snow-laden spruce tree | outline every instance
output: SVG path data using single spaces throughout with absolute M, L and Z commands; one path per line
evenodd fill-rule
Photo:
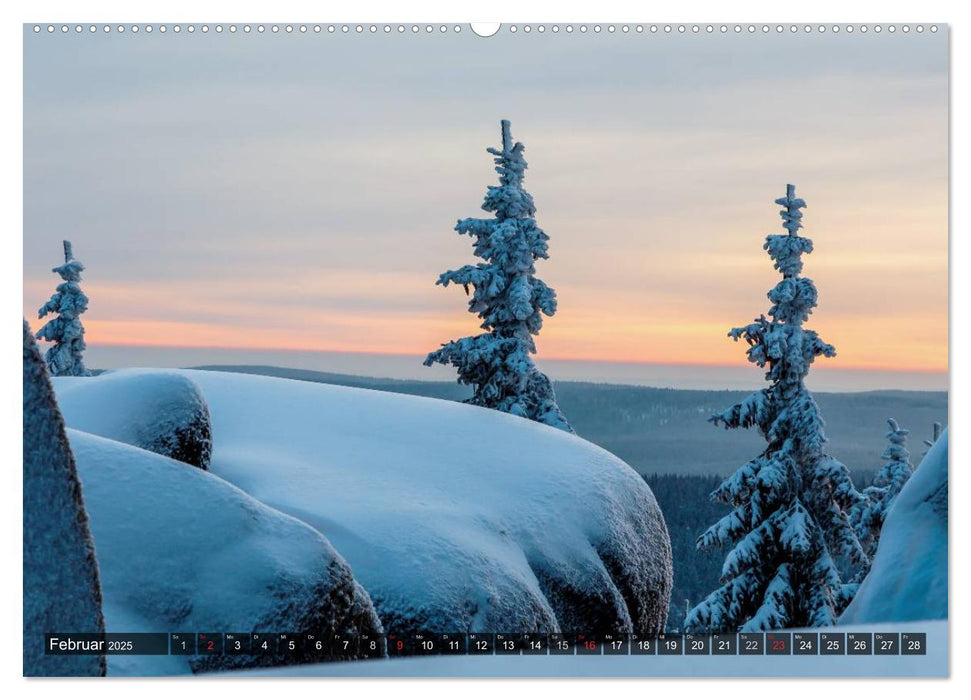
M 533 336 L 539 333 L 543 323 L 542 315 L 552 316 L 557 308 L 555 291 L 535 276 L 535 260 L 548 258 L 548 236 L 536 225 L 534 200 L 522 186 L 527 165 L 523 156 L 524 144 L 512 140 L 509 120 L 502 120 L 502 149 L 487 148 L 494 157 L 500 185 L 488 187 L 482 209 L 495 213 L 494 217 L 485 219 L 469 218 L 458 221 L 455 230 L 474 239 L 474 254 L 485 261 L 443 273 L 436 283 L 447 287 L 451 283 L 462 285 L 468 295 L 472 287 L 469 310 L 479 316 L 484 333 L 451 341 L 429 354 L 424 362 L 427 367 L 435 363 L 451 365 L 457 369 L 459 383 L 473 386 L 474 394 L 467 402 L 524 417 L 571 432 L 572 428 L 558 407 L 551 382 L 535 365 L 530 355 L 536 352 Z
M 890 507 L 913 472 L 907 445 L 908 430 L 900 428 L 895 419 L 888 419 L 889 430 L 886 435 L 889 443 L 882 456 L 886 462 L 869 487 L 865 488 L 862 493 L 863 498 L 851 508 L 850 517 L 859 539 L 868 557 L 872 557 L 877 548 L 882 527 Z
M 56 291 L 48 301 L 39 309 L 38 319 L 53 313 L 58 315 L 49 321 L 36 333 L 35 337 L 53 343 L 45 352 L 45 361 L 51 376 L 87 376 L 88 372 L 83 364 L 83 353 L 86 347 L 84 339 L 84 329 L 79 316 L 88 309 L 88 298 L 82 291 L 79 284 L 84 265 L 73 257 L 71 241 L 64 240 L 63 245 L 65 261 L 63 265 L 53 268 L 52 272 L 57 273 L 65 281 L 57 286 Z
M 767 444 L 763 452 L 736 471 L 715 490 L 711 497 L 732 507 L 731 512 L 698 537 L 699 548 L 730 547 L 721 572 L 721 586 L 689 612 L 685 625 L 690 632 L 730 632 L 833 625 L 857 586 L 844 580 L 841 564 L 858 567 L 867 560 L 846 512 L 859 498 L 845 466 L 825 453 L 824 425 L 815 402 L 804 381 L 816 356 L 835 357 L 835 348 L 821 340 L 816 332 L 802 327 L 818 301 L 813 280 L 801 276 L 803 255 L 812 252 L 812 240 L 798 235 L 805 201 L 796 198 L 794 186 L 788 185 L 786 197 L 776 200 L 787 234 L 767 236 L 764 248 L 783 277 L 768 294 L 772 307 L 752 324 L 730 330 L 729 337 L 746 340 L 748 361 L 767 369 L 768 386 L 709 420 L 726 428 L 757 428 Z

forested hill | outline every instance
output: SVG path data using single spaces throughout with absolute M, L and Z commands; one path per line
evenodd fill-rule
M 556 382 L 555 388 L 559 405 L 579 435 L 619 456 L 642 474 L 726 475 L 760 452 L 764 444 L 754 430 L 723 430 L 706 422 L 711 413 L 725 409 L 743 397 L 745 392 L 681 390 L 580 382 Z M 941 392 L 880 391 L 855 393 L 819 393 L 815 395 L 826 424 L 830 453 L 855 471 L 873 472 L 881 463 L 880 457 L 885 447 L 886 419 L 891 416 L 911 432 L 911 452 L 919 456 L 923 449 L 921 439 L 929 437 L 935 420 L 947 424 L 947 393 Z M 470 394 L 468 388 L 449 382 L 430 382 L 363 377 L 266 366 L 206 366 L 199 369 L 250 373 L 403 393 L 460 401 Z
M 680 632 L 686 609 L 694 606 L 719 586 L 719 577 L 725 555 L 724 550 L 706 551 L 698 550 L 695 543 L 699 535 L 729 511 L 728 506 L 710 501 L 710 495 L 722 481 L 718 476 L 683 476 L 668 474 L 651 476 L 646 478 L 664 515 L 672 546 L 674 579 L 667 624 L 667 630 Z

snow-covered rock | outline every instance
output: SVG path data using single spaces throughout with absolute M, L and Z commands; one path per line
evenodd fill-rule
M 926 455 L 898 495 L 886 518 L 870 571 L 853 600 L 840 619 L 841 625 L 948 618 L 948 434 L 946 429 Z
M 660 632 L 664 627 L 672 579 L 670 544 L 661 512 L 644 480 L 619 459 L 584 440 L 541 424 L 482 408 L 397 394 L 230 373 L 177 371 L 200 385 L 211 413 L 215 439 L 211 471 L 272 508 L 296 517 L 325 535 L 353 569 L 355 576 L 370 594 L 385 625 L 402 632 L 418 628 L 431 631 L 560 630 Z M 130 390 L 118 380 L 96 400 L 87 400 L 87 411 L 108 425 L 119 419 L 108 415 L 120 410 L 111 394 Z M 55 386 L 74 392 L 79 384 L 69 380 Z M 149 382 L 152 370 L 141 370 L 135 376 Z
M 373 599 L 386 628 L 450 631 L 663 631 L 672 580 L 670 543 L 664 521 L 650 488 L 629 466 L 608 452 L 564 431 L 484 408 L 398 394 L 239 374 L 185 371 L 202 388 L 211 411 L 215 438 L 212 471 L 267 504 L 302 520 L 324 533 L 348 562 Z
M 92 676 L 105 674 L 105 655 L 76 656 L 44 655 L 45 633 L 60 632 L 103 633 L 102 600 L 96 558 L 75 463 L 45 366 L 26 321 L 23 333 L 23 674 L 29 676 Z
M 319 532 L 291 517 L 267 507 L 216 476 L 152 452 L 76 430 L 68 430 L 85 493 L 101 573 L 106 627 L 109 632 L 210 631 L 266 632 L 377 633 L 381 627 L 367 593 L 355 581 L 348 566 Z M 282 663 L 281 659 L 226 655 L 222 656 L 109 656 L 109 674 L 163 674 Z
M 211 456 L 212 436 L 209 410 L 199 387 L 185 375 L 174 371 L 133 369 L 108 372 L 95 377 L 59 377 L 54 380 L 59 402 L 67 423 L 73 428 L 145 449 L 204 469 L 208 468 Z

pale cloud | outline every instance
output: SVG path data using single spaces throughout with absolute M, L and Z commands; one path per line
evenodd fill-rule
M 743 349 L 726 340 L 724 331 L 763 312 L 775 274 L 760 245 L 766 234 L 780 231 L 773 199 L 792 181 L 807 200 L 806 231 L 817 244 L 805 267 L 820 287 L 820 306 L 812 324 L 840 348 L 839 366 L 947 368 L 947 36 L 561 37 L 263 37 L 50 37 L 25 34 L 25 313 L 29 317 L 51 291 L 60 238 L 70 237 L 86 266 L 91 342 L 210 345 L 419 353 L 478 328 L 461 291 L 433 286 L 439 272 L 472 261 L 470 242 L 450 230 L 457 218 L 478 215 L 482 193 L 495 177 L 485 147 L 496 143 L 499 118 L 510 117 L 531 163 L 527 185 L 538 201 L 540 225 L 551 235 L 552 259 L 540 264 L 540 275 L 559 291 L 560 311 L 539 337 L 543 357 L 741 363 Z

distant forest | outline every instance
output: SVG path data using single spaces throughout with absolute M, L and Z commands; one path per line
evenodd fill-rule
M 709 496 L 721 482 L 721 476 L 689 476 L 673 474 L 645 476 L 663 512 L 671 541 L 673 559 L 674 579 L 667 625 L 669 632 L 680 631 L 686 607 L 692 607 L 718 586 L 719 574 L 725 555 L 723 551 L 705 552 L 697 550 L 695 543 L 698 536 L 709 526 L 728 512 L 728 507 L 711 501 Z

